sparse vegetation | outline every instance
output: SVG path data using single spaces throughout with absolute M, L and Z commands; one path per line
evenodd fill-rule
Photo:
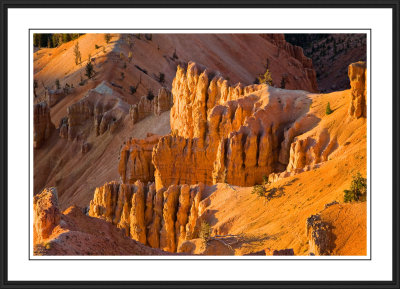
M 332 109 L 331 111 L 330 104 L 328 101 L 326 108 L 326 115 L 330 115 L 333 111 Z
M 34 97 L 36 98 L 37 97 L 36 90 L 38 88 L 38 84 L 37 80 L 34 80 L 33 87 Z
M 209 223 L 205 221 L 202 221 L 201 224 L 200 228 L 199 237 L 202 239 L 204 247 L 205 246 L 207 246 L 209 240 L 210 240 L 212 229 L 211 231 L 211 227 Z
M 350 190 L 344 190 L 344 202 L 346 203 L 355 201 L 359 201 L 361 202 L 366 201 L 367 191 L 367 182 L 366 178 L 363 178 L 359 172 L 357 174 L 353 176 L 353 179 L 350 188 Z
M 270 86 L 274 85 L 273 84 L 272 76 L 269 70 L 270 69 L 266 69 L 266 72 L 258 77 L 258 82 L 261 84 L 266 84 Z
M 130 86 L 129 89 L 130 89 L 130 93 L 132 96 L 135 92 L 136 94 L 136 87 L 134 86 Z
M 95 48 L 96 50 L 100 48 L 100 45 L 99 47 L 96 43 L 95 46 Z
M 252 192 L 250 193 L 255 194 L 259 197 L 265 197 L 266 191 L 265 187 L 262 185 L 254 185 L 253 188 Z
M 160 83 L 164 83 L 165 81 L 165 74 L 160 72 L 157 78 L 158 78 L 158 82 Z
M 268 178 L 266 175 L 263 175 L 263 181 L 264 185 L 268 184 L 269 183 Z
M 178 57 L 176 53 L 176 49 L 175 48 L 172 58 L 176 60 L 177 58 L 178 60 Z
M 132 51 L 129 51 L 128 56 L 128 61 L 131 62 L 132 58 L 133 54 L 132 56 Z
M 146 97 L 147 97 L 148 100 L 153 100 L 154 99 L 154 95 L 152 91 L 153 90 L 149 90 Z
M 86 65 L 85 71 L 86 71 L 85 75 L 89 78 L 87 79 L 91 79 L 93 77 L 94 73 L 94 69 L 92 64 L 91 61 L 87 61 L 89 62 Z
M 125 76 L 125 73 L 123 72 L 121 72 L 121 80 L 124 80 Z
M 104 35 L 104 38 L 107 44 L 110 42 L 111 38 L 111 34 L 107 33 Z
M 61 85 L 60 87 L 60 83 L 59 79 L 56 79 L 55 84 L 57 89 L 60 89 Z
M 77 41 L 74 47 L 75 65 L 76 64 L 77 66 L 80 62 L 81 58 L 81 54 L 79 48 L 79 42 Z

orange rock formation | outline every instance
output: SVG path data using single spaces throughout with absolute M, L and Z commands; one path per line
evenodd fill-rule
M 128 140 L 122 148 L 120 153 L 120 157 L 118 169 L 121 179 L 122 183 L 128 183 L 133 184 L 136 180 L 140 180 L 144 182 L 154 181 L 154 166 L 152 163 L 152 155 L 153 147 L 158 143 L 160 136 L 151 134 L 148 134 L 147 138 L 143 139 L 136 139 L 132 138 Z
M 159 116 L 162 112 L 167 111 L 171 108 L 172 104 L 172 96 L 170 91 L 164 87 L 159 89 L 158 94 L 154 98 L 150 99 L 148 95 L 146 96 L 142 96 L 138 104 L 131 105 L 129 111 L 130 117 L 133 124 L 134 124 L 148 116 L 152 114 Z
M 226 80 L 219 76 L 202 69 L 194 63 L 190 63 L 185 71 L 179 66 L 173 84 L 174 105 L 171 110 L 171 125 L 172 135 L 162 137 L 153 152 L 153 162 L 156 168 L 155 179 L 157 188 L 174 184 L 193 184 L 199 182 L 210 184 L 221 182 L 226 182 L 237 185 L 248 186 L 262 181 L 263 177 L 288 165 L 289 159 L 284 157 L 278 160 L 279 154 L 288 155 L 290 140 L 285 139 L 285 131 L 292 129 L 291 139 L 296 132 L 292 128 L 308 111 L 311 101 L 306 92 L 298 91 L 291 92 L 263 85 L 258 85 L 229 87 Z
M 115 225 L 123 230 L 127 236 L 144 244 L 170 252 L 176 252 L 179 245 L 185 240 L 197 237 L 199 228 L 198 217 L 199 204 L 201 199 L 204 188 L 201 184 L 189 187 L 188 185 L 178 186 L 174 185 L 166 189 L 162 188 L 156 192 L 153 184 L 144 185 L 142 182 L 138 181 L 134 184 L 120 184 L 116 182 L 107 183 L 103 186 L 96 189 L 93 199 L 90 203 L 89 216 L 100 218 Z
M 43 144 L 50 136 L 55 127 L 51 121 L 50 110 L 46 102 L 41 102 L 34 105 L 33 112 L 34 125 L 33 140 L 33 144 L 35 149 L 40 148 Z
M 33 201 L 34 231 L 34 243 L 39 243 L 46 239 L 50 237 L 54 228 L 60 223 L 60 215 L 61 215 L 58 204 L 58 196 L 56 188 L 47 188 L 40 193 L 34 197 Z
M 351 104 L 349 110 L 349 114 L 357 118 L 363 117 L 367 117 L 366 104 L 366 88 L 367 84 L 366 77 L 366 62 L 357 62 L 349 65 L 348 73 L 350 80 L 352 99 Z

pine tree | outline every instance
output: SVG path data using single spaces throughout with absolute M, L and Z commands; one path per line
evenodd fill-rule
M 38 84 L 37 80 L 34 80 L 33 89 L 35 99 L 37 97 L 36 90 L 38 88 Z
M 94 69 L 92 64 L 90 60 L 87 64 L 85 69 L 86 71 L 85 75 L 89 78 L 87 79 L 91 79 L 92 78 L 94 73 Z
M 285 77 L 282 76 L 280 87 L 280 88 L 284 89 L 286 84 L 286 82 Z
M 80 62 L 81 56 L 79 48 L 79 42 L 77 41 L 74 47 L 74 50 L 75 62 L 77 66 Z
M 41 35 L 36 33 L 33 35 L 33 46 L 36 47 L 40 47 L 41 45 L 40 46 L 40 41 Z
M 107 44 L 110 42 L 111 38 L 111 34 L 108 33 L 104 35 L 105 40 Z
M 330 103 L 328 101 L 326 108 L 326 115 L 329 115 L 333 112 L 330 107 Z

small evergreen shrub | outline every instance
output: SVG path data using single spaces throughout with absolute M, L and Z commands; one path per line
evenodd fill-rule
M 359 201 L 361 202 L 366 201 L 367 189 L 367 182 L 366 178 L 363 178 L 359 172 L 357 174 L 353 176 L 353 179 L 350 188 L 350 190 L 344 190 L 344 202 L 346 203 L 355 201 Z
M 129 90 L 130 88 L 130 94 L 133 95 L 136 91 L 136 87 L 134 86 L 130 86 Z
M 204 245 L 208 245 L 207 244 L 210 239 L 211 235 L 211 228 L 210 224 L 205 221 L 202 221 L 200 228 L 199 236 L 202 240 Z
M 259 197 L 265 197 L 266 190 L 264 186 L 262 185 L 254 185 L 251 193 L 254 194 L 255 194 Z
M 272 86 L 273 85 L 272 76 L 269 70 L 270 69 L 266 69 L 266 72 L 258 77 L 259 83 L 262 84 L 266 84 L 270 86 Z
M 92 64 L 90 61 L 86 64 L 85 71 L 86 71 L 85 76 L 89 77 L 87 78 L 90 79 L 93 77 L 94 73 L 94 69 Z
M 160 83 L 164 83 L 165 81 L 165 74 L 160 72 L 158 78 L 158 82 Z
M 333 111 L 332 109 L 331 111 L 330 104 L 328 101 L 326 108 L 326 115 L 330 115 Z
M 111 38 L 111 34 L 108 33 L 104 35 L 105 40 L 107 44 L 110 42 Z
M 151 101 L 152 100 L 154 99 L 154 95 L 152 91 L 150 89 L 147 94 L 147 99 Z

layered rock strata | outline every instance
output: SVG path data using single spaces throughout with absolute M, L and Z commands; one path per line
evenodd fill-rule
M 126 183 L 133 184 L 136 180 L 140 180 L 144 182 L 154 181 L 154 173 L 155 169 L 152 160 L 152 155 L 153 147 L 158 143 L 160 136 L 152 134 L 148 134 L 146 139 L 139 139 L 131 138 L 125 143 L 121 149 L 119 162 L 118 171 L 120 175 L 122 183 Z
M 289 157 L 282 162 L 279 157 L 281 149 L 288 150 L 285 154 L 289 155 L 289 146 L 282 146 L 285 131 L 294 125 L 296 121 L 307 113 L 311 101 L 303 91 L 286 91 L 263 85 L 253 85 L 244 87 L 239 84 L 233 87 L 229 87 L 226 80 L 214 73 L 209 72 L 194 63 L 189 63 L 187 69 L 178 66 L 176 77 L 173 82 L 172 91 L 174 102 L 171 112 L 170 119 L 172 134 L 161 138 L 153 151 L 153 162 L 156 169 L 155 174 L 156 189 L 173 184 L 193 184 L 199 182 L 210 184 L 221 182 L 227 182 L 235 185 L 248 186 L 262 181 L 264 175 L 267 176 L 276 170 L 282 170 L 289 164 Z
M 103 187 L 96 188 L 93 199 L 90 203 L 89 216 L 100 218 L 112 223 L 124 231 L 126 235 L 136 240 L 153 248 L 159 248 L 165 251 L 172 252 L 176 252 L 179 245 L 186 240 L 198 237 L 199 224 L 198 220 L 199 214 L 199 204 L 201 200 L 204 189 L 204 185 L 201 184 L 193 186 L 184 185 L 180 186 L 173 185 L 167 189 L 163 188 L 156 191 L 154 183 L 146 185 L 139 181 L 134 184 L 120 184 L 116 182 L 106 183 Z
M 131 105 L 129 109 L 129 113 L 132 123 L 134 124 L 148 116 L 153 114 L 159 116 L 162 112 L 167 111 L 171 108 L 172 104 L 172 96 L 170 91 L 163 87 L 159 89 L 157 96 L 156 94 L 152 99 L 150 96 L 142 96 L 138 104 Z
M 50 112 L 50 108 L 46 102 L 41 102 L 34 105 L 33 112 L 33 120 L 34 118 L 33 124 L 34 128 L 33 135 L 33 144 L 35 149 L 40 148 L 43 144 L 50 136 L 52 132 L 55 128 L 54 124 L 51 121 Z
M 362 61 L 350 64 L 348 70 L 348 75 L 350 80 L 351 92 L 351 98 L 352 96 L 351 103 L 349 109 L 349 114 L 354 117 L 358 118 L 367 116 L 366 103 L 367 86 L 366 75 L 367 75 L 366 68 L 366 62 Z
M 112 90 L 113 89 L 107 87 L 104 82 L 94 89 L 88 91 L 88 93 L 80 100 L 67 108 L 67 116 L 60 121 L 60 136 L 69 140 L 80 139 L 84 139 L 93 131 L 98 136 L 108 131 L 112 132 L 116 130 L 123 119 L 129 112 L 129 105 L 120 99 Z

